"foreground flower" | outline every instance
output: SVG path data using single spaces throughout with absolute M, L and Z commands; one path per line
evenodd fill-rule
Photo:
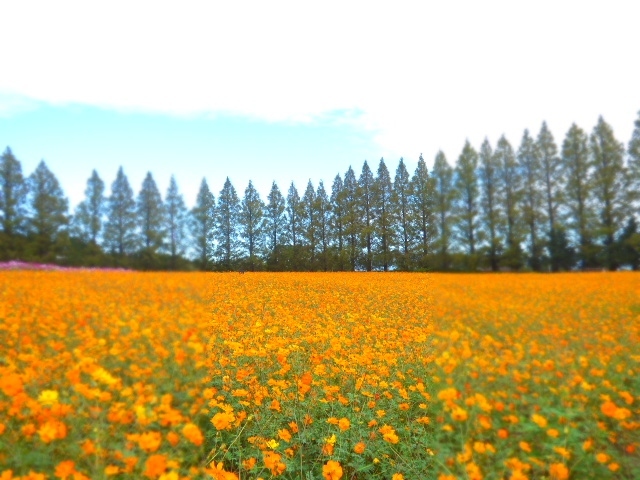
M 339 480 L 343 475 L 343 470 L 339 462 L 333 460 L 329 460 L 323 467 L 323 476 L 325 480 Z

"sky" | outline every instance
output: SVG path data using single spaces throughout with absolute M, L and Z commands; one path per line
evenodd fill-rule
M 147 172 L 151 171 L 163 195 L 173 174 L 188 206 L 192 206 L 203 176 L 216 196 L 228 176 L 241 198 L 250 179 L 265 200 L 273 180 L 285 195 L 292 181 L 302 195 L 310 179 L 315 188 L 322 179 L 329 194 L 334 177 L 352 166 L 358 175 L 365 159 L 375 174 L 381 157 L 393 175 L 401 156 L 412 174 L 421 153 L 429 166 L 440 149 L 453 166 L 468 139 L 477 150 L 485 137 L 494 145 L 503 133 L 516 150 L 526 128 L 535 136 L 545 120 L 559 145 L 573 122 L 590 133 L 601 114 L 621 142 L 628 143 L 640 108 L 637 21 L 640 16 L 640 2 L 629 0 L 590 1 L 556 0 L 413 2 L 276 1 L 265 2 L 51 1 L 0 2 L 0 149 L 10 146 L 28 176 L 43 159 L 59 180 L 72 208 L 83 199 L 86 182 L 95 168 L 109 190 L 121 165 L 136 195 Z

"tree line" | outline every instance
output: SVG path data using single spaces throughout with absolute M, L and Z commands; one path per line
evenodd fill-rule
M 637 223 L 640 206 L 640 113 L 626 149 L 601 116 L 590 134 L 573 124 L 559 147 L 545 122 L 535 137 L 526 129 L 516 150 L 503 135 L 493 148 L 486 138 L 477 151 L 467 140 L 454 165 L 439 151 L 430 172 L 421 154 L 415 170 L 411 175 L 401 157 L 393 177 L 382 158 L 374 172 L 365 160 L 358 175 L 352 167 L 335 177 L 329 191 L 321 180 L 315 187 L 310 179 L 302 194 L 292 182 L 284 195 L 275 181 L 264 201 L 250 181 L 241 198 L 228 177 L 216 198 L 203 178 L 194 207 L 188 210 L 174 176 L 163 198 L 150 171 L 136 196 L 121 166 L 107 196 L 104 182 L 95 170 L 87 181 L 85 197 L 72 214 L 59 182 L 43 160 L 29 177 L 24 177 L 20 163 L 8 146 L 0 160 L 0 259 L 57 263 L 72 266 L 109 266 L 141 269 L 315 271 L 394 270 L 417 271 L 553 271 L 640 268 L 640 236 Z

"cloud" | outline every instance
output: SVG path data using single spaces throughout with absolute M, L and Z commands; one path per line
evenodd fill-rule
M 516 144 L 525 126 L 537 131 L 543 118 L 562 136 L 572 121 L 587 121 L 583 128 L 591 129 L 599 114 L 630 132 L 635 111 L 640 107 L 640 71 L 634 66 L 635 26 L 640 10 L 633 2 L 611 2 L 604 10 L 598 2 L 448 2 L 442 5 L 408 2 L 394 3 L 393 7 L 361 2 L 180 2 L 180 6 L 167 2 L 24 2 L 5 2 L 1 8 L 0 44 L 12 47 L 3 52 L 3 63 L 9 74 L 0 76 L 0 91 L 14 93 L 19 98 L 56 104 L 77 103 L 127 111 L 161 112 L 174 115 L 233 114 L 273 122 L 310 122 L 336 112 L 359 112 L 342 120 L 374 132 L 383 153 L 431 157 L 442 147 L 451 157 L 459 152 L 467 135 L 477 146 L 487 134 L 494 142 L 504 130 Z M 4 97 L 0 111 L 16 111 Z

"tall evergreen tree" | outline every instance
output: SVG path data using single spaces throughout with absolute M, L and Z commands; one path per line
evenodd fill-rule
M 362 230 L 361 225 L 359 192 L 358 183 L 354 171 L 351 165 L 345 174 L 343 184 L 344 205 L 346 210 L 344 223 L 348 246 L 347 246 L 350 270 L 355 271 L 357 267 L 359 238 Z
M 319 261 L 320 267 L 326 272 L 329 268 L 329 254 L 331 209 L 330 200 L 326 191 L 322 179 L 317 188 L 315 197 L 316 227 L 320 256 Z
M 564 182 L 562 177 L 563 173 L 562 164 L 555 141 L 545 122 L 543 122 L 537 138 L 536 147 L 539 157 L 540 166 L 542 174 L 542 193 L 546 216 L 547 226 L 546 232 L 549 239 L 548 246 L 551 270 L 556 273 L 560 268 L 562 252 L 553 247 L 559 244 L 553 240 L 559 235 L 564 235 L 561 231 L 562 227 L 559 223 L 559 212 L 560 206 L 563 202 L 562 193 Z
M 338 174 L 334 179 L 332 186 L 332 190 L 330 200 L 330 210 L 331 212 L 329 225 L 330 229 L 330 236 L 333 240 L 333 243 L 336 255 L 336 268 L 341 271 L 347 269 L 346 252 L 347 239 L 346 234 L 346 217 L 348 213 L 348 208 L 346 204 L 346 194 L 341 176 Z
M 455 187 L 458 193 L 458 201 L 456 205 L 456 213 L 458 232 L 460 238 L 466 246 L 468 256 L 472 263 L 466 267 L 474 270 L 478 267 L 475 259 L 478 240 L 479 224 L 479 204 L 478 163 L 478 154 L 467 140 L 457 161 L 454 174 L 455 176 Z
M 573 123 L 567 133 L 562 145 L 562 160 L 563 174 L 566 179 L 565 200 L 569 213 L 566 224 L 570 231 L 574 232 L 578 240 L 578 258 L 582 269 L 596 266 L 595 251 L 593 244 L 593 235 L 594 215 L 592 209 L 592 186 L 593 182 L 591 164 L 589 160 L 588 139 L 584 131 Z
M 316 210 L 316 196 L 315 189 L 310 179 L 301 200 L 301 226 L 302 236 L 306 252 L 306 260 L 307 268 L 314 270 L 316 266 L 317 234 L 317 222 L 318 222 Z
M 522 178 L 518 169 L 514 150 L 506 138 L 502 135 L 497 144 L 495 154 L 497 158 L 499 169 L 500 184 L 502 188 L 500 192 L 500 197 L 503 204 L 505 227 L 504 237 L 506 241 L 506 250 L 503 256 L 505 265 L 516 270 L 520 269 L 522 265 L 522 252 L 521 248 L 522 234 L 522 228 L 520 223 L 521 215 L 519 210 L 522 194 Z
M 375 243 L 374 258 L 374 262 L 376 266 L 380 266 L 384 271 L 388 271 L 391 267 L 393 263 L 393 247 L 395 243 L 395 234 L 394 229 L 396 221 L 396 213 L 394 208 L 393 195 L 393 187 L 390 175 L 383 158 L 381 158 L 374 183 L 373 188 L 373 211 L 375 219 L 374 230 L 374 239 Z
M 236 192 L 228 176 L 218 197 L 214 235 L 217 245 L 215 253 L 219 267 L 225 270 L 231 270 L 234 266 L 235 261 L 238 255 L 238 223 L 240 212 L 240 201 Z
M 29 217 L 29 234 L 32 239 L 35 254 L 39 259 L 53 260 L 54 256 L 59 253 L 57 244 L 64 229 L 68 222 L 68 201 L 65 197 L 57 179 L 42 160 L 28 179 L 29 197 L 29 207 L 31 215 Z
M 600 116 L 597 124 L 590 138 L 590 146 L 591 160 L 593 167 L 593 191 L 599 207 L 599 222 L 598 234 L 603 238 L 604 252 L 604 263 L 609 270 L 616 270 L 618 266 L 615 253 L 615 237 L 617 232 L 622 230 L 624 222 L 630 212 L 627 193 L 628 189 L 626 172 L 624 164 L 624 145 L 616 140 L 611 127 Z
M 633 133 L 628 145 L 628 164 L 629 186 L 629 201 L 633 208 L 633 212 L 636 217 L 640 217 L 640 110 L 638 113 L 638 118 L 635 120 Z
M 265 221 L 265 225 L 267 244 L 267 248 L 269 252 L 268 260 L 268 264 L 275 269 L 279 269 L 281 262 L 281 251 L 287 236 L 287 226 L 285 214 L 285 200 L 280 190 L 274 180 L 267 198 Z
M 300 270 L 302 266 L 303 259 L 301 254 L 302 236 L 302 209 L 301 200 L 298 191 L 292 181 L 288 191 L 286 205 L 286 214 L 288 235 L 291 247 L 291 256 L 289 269 Z
M 201 269 L 204 271 L 209 269 L 211 259 L 213 255 L 213 236 L 215 224 L 215 197 L 211 192 L 205 178 L 203 178 L 196 199 L 195 207 L 191 210 L 189 224 L 191 232 L 195 254 Z
M 249 271 L 254 271 L 258 266 L 261 253 L 264 247 L 264 203 L 250 180 L 242 199 L 240 208 L 239 223 L 241 242 L 247 255 L 247 263 Z
M 21 165 L 8 146 L 0 158 L 0 218 L 2 229 L 0 236 L 0 259 L 14 259 L 18 257 L 20 244 L 15 237 L 18 234 L 24 233 L 26 225 L 26 211 L 27 183 L 23 177 Z
M 162 247 L 165 239 L 166 211 L 162 198 L 151 172 L 148 172 L 143 181 L 136 203 L 136 207 L 140 238 L 140 243 L 147 254 L 153 255 Z
M 432 171 L 432 176 L 434 183 L 434 213 L 436 218 L 437 232 L 437 238 L 435 244 L 435 248 L 438 253 L 439 259 L 439 268 L 446 271 L 449 267 L 450 248 L 452 243 L 452 227 L 454 220 L 454 215 L 453 206 L 457 196 L 453 180 L 453 169 L 449 164 L 443 152 L 439 151 L 435 159 Z
M 500 204 L 500 197 L 501 185 L 499 173 L 500 165 L 497 157 L 493 152 L 488 139 L 485 139 L 481 147 L 479 155 L 479 178 L 481 190 L 481 202 L 483 214 L 482 220 L 486 230 L 488 239 L 488 255 L 491 270 L 495 272 L 499 270 L 499 258 L 501 254 L 502 246 L 499 235 L 502 222 L 502 214 Z
M 374 178 L 366 160 L 363 163 L 362 171 L 358 181 L 358 185 L 359 211 L 362 218 L 361 241 L 365 251 L 364 264 L 366 271 L 372 271 L 373 265 L 373 245 L 374 223 L 373 192 L 374 182 Z
M 411 252 L 415 243 L 414 234 L 412 227 L 411 185 L 410 176 L 402 158 L 400 158 L 393 184 L 393 197 L 392 201 L 395 206 L 396 216 L 396 221 L 394 225 L 396 229 L 396 238 L 399 243 L 398 262 L 398 268 L 405 271 L 410 269 L 412 264 L 411 259 Z
M 98 244 L 102 230 L 106 204 L 106 199 L 104 195 L 105 185 L 94 168 L 90 177 L 87 181 L 87 185 L 85 191 L 85 198 L 77 207 L 72 221 L 74 233 L 86 243 L 90 243 L 94 245 Z
M 410 218 L 413 224 L 411 230 L 417 237 L 415 248 L 416 265 L 421 269 L 429 268 L 428 257 L 431 252 L 431 243 L 436 231 L 435 206 L 435 183 L 434 179 L 430 177 L 426 164 L 421 153 L 420 155 L 417 166 L 410 182 L 410 207 L 413 213 Z
M 133 197 L 133 192 L 130 186 L 127 176 L 125 175 L 122 166 L 118 171 L 115 179 L 111 186 L 111 194 L 108 199 L 107 212 L 107 221 L 105 225 L 105 245 L 114 253 L 120 257 L 133 252 L 137 246 L 136 225 L 137 227 L 136 214 L 136 204 Z
M 533 271 L 540 271 L 542 267 L 542 237 L 540 233 L 541 225 L 544 220 L 543 215 L 543 174 L 538 145 L 529 134 L 528 130 L 525 130 L 518 152 L 517 157 L 522 183 L 522 215 L 528 231 L 529 255 L 529 263 Z
M 175 178 L 172 174 L 170 181 L 165 200 L 165 220 L 166 224 L 165 228 L 167 239 L 167 248 L 170 255 L 171 268 L 176 270 L 178 258 L 184 255 L 187 241 L 187 232 L 188 212 L 182 195 L 179 191 Z

